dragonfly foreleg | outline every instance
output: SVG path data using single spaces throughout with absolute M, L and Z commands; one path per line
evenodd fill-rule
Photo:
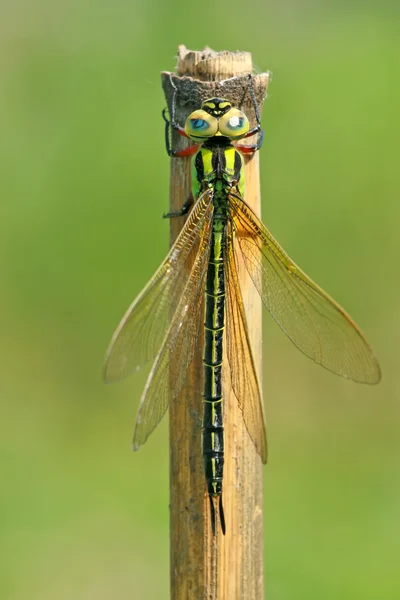
M 180 210 L 167 213 L 163 213 L 163 218 L 172 218 L 181 217 L 187 214 L 190 210 L 193 205 L 194 201 L 192 193 L 191 193 L 180 209 Z
M 179 150 L 172 148 L 171 143 L 170 136 L 170 132 L 171 126 L 180 135 L 187 138 L 189 137 L 186 133 L 183 127 L 180 126 L 172 115 L 171 122 L 167 116 L 167 109 L 163 109 L 162 114 L 163 118 L 165 122 L 165 143 L 167 152 L 170 157 L 188 157 L 192 156 L 196 153 L 200 146 L 200 144 L 195 144 Z

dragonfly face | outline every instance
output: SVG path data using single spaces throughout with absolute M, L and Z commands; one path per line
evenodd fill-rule
M 170 403 L 177 399 L 185 383 L 187 370 L 197 350 L 203 328 L 204 346 L 203 360 L 204 388 L 198 391 L 204 399 L 203 424 L 203 456 L 214 534 L 218 507 L 222 531 L 226 532 L 222 503 L 222 487 L 224 459 L 222 361 L 225 344 L 232 388 L 240 407 L 247 430 L 261 459 L 266 463 L 267 445 L 261 393 L 248 336 L 246 317 L 237 271 L 238 254 L 269 312 L 283 331 L 304 354 L 327 369 L 356 382 L 374 384 L 380 380 L 380 367 L 364 335 L 349 315 L 293 262 L 244 200 L 242 154 L 254 153 L 262 146 L 262 134 L 251 76 L 248 89 L 253 99 L 256 124 L 251 130 L 247 116 L 225 99 L 215 97 L 204 101 L 201 108 L 189 114 L 183 129 L 175 120 L 175 105 L 177 89 L 171 81 L 174 92 L 170 122 L 165 115 L 167 152 L 172 157 L 193 156 L 193 207 L 187 202 L 180 212 L 165 216 L 178 217 L 190 212 L 181 232 L 164 261 L 143 290 L 129 308 L 113 336 L 106 356 L 104 376 L 109 383 L 127 376 L 149 361 L 153 363 L 141 400 L 134 435 L 134 449 L 139 448 L 162 419 Z M 195 144 L 183 150 L 175 150 L 170 146 L 169 131 L 171 126 L 180 134 L 193 140 Z M 246 144 L 241 141 L 258 133 L 256 144 Z
M 203 102 L 201 109 L 192 112 L 188 117 L 185 124 L 185 131 L 186 135 L 196 142 L 205 142 L 215 136 L 221 136 L 231 140 L 240 140 L 247 134 L 250 128 L 249 121 L 246 115 L 238 109 L 233 107 L 228 100 L 219 98 L 212 98 Z

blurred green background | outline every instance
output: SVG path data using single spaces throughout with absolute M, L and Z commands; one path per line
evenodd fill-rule
M 139 454 L 130 453 L 132 430 L 146 372 L 110 388 L 101 383 L 103 355 L 117 321 L 164 256 L 168 247 L 169 225 L 159 217 L 168 206 L 168 161 L 164 149 L 160 71 L 174 69 L 177 45 L 251 51 L 256 65 L 274 73 L 263 115 L 266 137 L 261 156 L 264 221 L 293 258 L 349 311 L 366 332 L 381 362 L 384 377 L 379 387 L 356 386 L 318 368 L 295 349 L 268 317 L 264 333 L 264 391 L 269 430 L 270 460 L 265 472 L 265 563 L 268 598 L 273 600 L 392 599 L 400 598 L 399 355 L 399 144 L 399 3 L 359 1 L 216 3 L 62 0 L 2 0 L 0 11 L 0 139 L 1 381 L 0 598 L 7 600 L 169 598 L 167 423 L 163 423 Z

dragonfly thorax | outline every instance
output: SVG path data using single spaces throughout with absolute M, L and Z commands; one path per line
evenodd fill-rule
M 219 194 L 228 194 L 231 190 L 235 190 L 239 193 L 244 195 L 244 178 L 242 157 L 232 144 L 226 146 L 217 144 L 210 145 L 207 143 L 202 146 L 193 159 L 192 193 L 195 198 L 203 191 L 208 188 L 212 188 Z

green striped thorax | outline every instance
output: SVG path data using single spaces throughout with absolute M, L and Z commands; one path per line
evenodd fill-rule
M 240 160 L 239 167 L 241 174 L 238 184 L 240 193 L 244 196 L 244 182 L 241 159 L 232 142 L 242 139 L 246 135 L 250 128 L 249 120 L 243 112 L 233 106 L 228 100 L 216 97 L 205 100 L 202 104 L 201 109 L 196 110 L 189 115 L 185 124 L 185 133 L 192 140 L 202 145 L 198 153 L 194 156 L 192 164 L 192 190 L 194 197 L 198 197 L 199 193 L 204 189 L 204 183 L 208 182 L 209 187 L 215 185 L 216 175 L 215 171 L 216 153 L 224 161 L 223 177 L 228 183 L 236 177 L 238 170 L 238 160 Z M 199 164 L 201 164 L 201 177 L 199 177 Z

